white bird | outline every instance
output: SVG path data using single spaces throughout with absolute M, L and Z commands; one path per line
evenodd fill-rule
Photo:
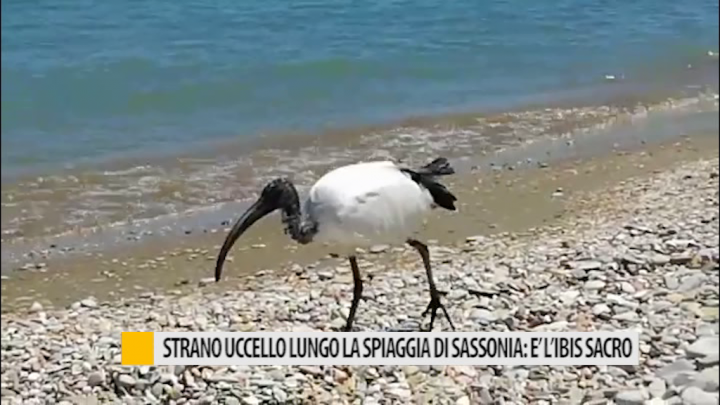
M 410 237 L 419 227 L 424 216 L 432 209 L 438 206 L 455 212 L 456 197 L 441 184 L 436 181 L 437 176 L 455 174 L 454 170 L 445 158 L 438 158 L 417 170 L 400 167 L 389 161 L 362 162 L 341 167 L 326 173 L 313 185 L 305 202 L 301 207 L 297 191 L 290 180 L 283 178 L 274 179 L 265 186 L 259 198 L 235 223 L 220 250 L 215 269 L 215 280 L 219 281 L 226 256 L 238 238 L 258 220 L 276 210 L 281 210 L 285 233 L 297 242 L 304 245 L 313 242 L 328 242 L 347 254 L 352 269 L 354 284 L 353 300 L 344 330 L 350 332 L 363 287 L 354 249 L 379 243 L 395 245 L 406 243 L 418 251 L 422 258 L 428 279 L 431 300 L 422 316 L 432 313 L 428 330 L 432 330 L 437 310 L 442 309 L 451 327 L 455 329 L 445 308 L 440 301 L 441 294 L 437 289 L 433 279 L 428 248 L 424 243 Z

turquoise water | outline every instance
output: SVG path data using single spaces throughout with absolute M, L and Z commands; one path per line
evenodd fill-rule
M 102 161 L 120 156 L 171 153 L 190 150 L 217 140 L 253 138 L 266 131 L 314 131 L 392 121 L 404 117 L 511 106 L 582 89 L 592 89 L 611 74 L 641 88 L 667 85 L 675 80 L 696 80 L 684 70 L 689 63 L 696 64 L 718 47 L 718 0 L 558 1 L 551 2 L 454 0 L 284 1 L 173 1 L 3 0 L 2 5 L 2 167 L 4 176 L 87 161 Z

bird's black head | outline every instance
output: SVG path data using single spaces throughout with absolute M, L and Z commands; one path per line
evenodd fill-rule
M 283 204 L 285 202 L 297 195 L 294 186 L 290 180 L 286 178 L 278 178 L 269 182 L 263 189 L 260 196 L 260 200 L 263 200 L 267 203 L 273 203 L 280 208 Z
M 294 186 L 290 180 L 285 178 L 277 178 L 268 183 L 263 189 L 259 198 L 238 220 L 234 225 L 226 238 L 217 258 L 215 273 L 215 280 L 219 281 L 222 271 L 222 267 L 228 253 L 239 237 L 256 222 L 277 209 L 283 209 L 283 216 L 296 216 L 299 212 L 299 207 L 298 196 Z

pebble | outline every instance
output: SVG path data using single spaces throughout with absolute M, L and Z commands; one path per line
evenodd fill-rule
M 207 277 L 209 278 L 203 278 L 198 281 L 198 285 L 199 287 L 203 287 L 214 284 L 215 283 L 215 279 L 211 277 Z
M 167 386 L 159 382 L 156 383 L 152 385 L 151 392 L 155 398 L 159 398 L 162 396 L 166 389 L 164 388 Z
M 251 395 L 252 396 L 243 397 L 242 400 L 244 404 L 249 405 L 258 405 L 262 402 L 256 397 Z
M 653 398 L 644 402 L 644 405 L 667 405 L 667 402 L 661 398 L 657 397 Z
M 694 378 L 693 384 L 701 388 L 706 391 L 711 392 L 717 392 L 720 388 L 720 369 L 717 365 L 713 367 L 710 367 L 703 370 Z
M 457 405 L 469 405 L 471 404 L 470 400 L 468 396 L 462 396 L 464 397 L 460 397 L 455 403 Z
M 598 261 L 592 260 L 586 260 L 588 261 L 584 261 L 576 262 L 573 267 L 578 270 L 587 271 L 598 270 L 602 268 L 602 263 Z
M 697 363 L 702 367 L 709 367 L 720 364 L 720 356 L 716 355 L 712 355 L 710 356 L 703 357 L 697 359 Z
M 663 367 L 656 372 L 657 376 L 665 380 L 669 385 L 673 385 L 674 381 L 676 377 L 682 374 L 695 372 L 695 364 L 691 361 L 687 359 L 679 359 L 670 364 Z
M 684 278 L 677 289 L 678 291 L 682 292 L 686 292 L 694 290 L 703 285 L 706 278 L 704 274 L 697 274 Z
M 92 297 L 90 297 L 81 301 L 80 300 L 80 305 L 87 308 L 96 308 L 98 305 L 96 299 Z
M 664 278 L 665 285 L 667 289 L 672 290 L 676 290 L 679 286 L 679 282 L 677 278 L 673 275 L 665 275 Z
M 594 305 L 592 309 L 592 313 L 597 316 L 610 313 L 611 311 L 610 307 L 607 305 L 603 303 L 599 303 L 599 304 Z
M 471 318 L 475 320 L 484 324 L 488 324 L 496 321 L 497 317 L 491 312 L 487 310 L 483 309 L 476 309 L 471 313 Z
M 374 245 L 369 248 L 369 252 L 375 254 L 383 253 L 389 249 L 389 246 L 387 245 L 382 244 L 380 245 Z
M 630 294 L 635 294 L 636 292 L 636 290 L 634 286 L 628 282 L 621 282 L 620 285 L 620 287 L 623 293 Z
M 561 292 L 560 298 L 562 302 L 566 304 L 570 304 L 574 303 L 576 299 L 580 296 L 580 292 L 576 290 L 570 290 L 562 293 Z
M 584 288 L 586 290 L 591 291 L 600 290 L 604 288 L 606 284 L 604 281 L 598 280 L 590 280 L 585 283 Z
M 706 357 L 713 356 L 717 357 L 720 353 L 720 337 L 716 336 L 705 336 L 707 337 L 702 337 L 690 345 L 686 350 L 688 357 Z
M 612 316 L 612 319 L 622 321 L 626 321 L 630 322 L 639 320 L 639 317 L 637 313 L 632 311 L 628 311 L 622 313 L 616 314 Z
M 104 383 L 104 376 L 102 372 L 93 372 L 88 375 L 87 384 L 91 387 L 93 387 L 101 385 Z
M 272 391 L 273 393 L 273 397 L 280 403 L 285 403 L 287 400 L 288 395 L 282 389 L 277 386 L 275 386 Z
M 662 254 L 651 254 L 648 260 L 649 263 L 655 266 L 663 266 L 669 263 L 670 263 L 670 257 L 666 255 Z
M 43 306 L 38 302 L 33 302 L 29 309 L 29 312 L 34 313 L 39 312 L 43 310 Z
M 131 375 L 126 374 L 122 374 L 118 377 L 117 381 L 118 385 L 127 389 L 128 388 L 134 387 L 136 383 L 136 379 L 131 376 Z
M 667 386 L 664 380 L 658 378 L 654 378 L 652 382 L 648 386 L 648 391 L 651 397 L 656 398 L 661 398 L 665 393 L 667 389 Z
M 404 388 L 396 387 L 394 387 L 390 389 L 385 392 L 390 396 L 404 401 L 408 399 L 412 396 L 412 394 L 411 390 Z
M 690 405 L 717 405 L 720 400 L 718 393 L 712 393 L 706 392 L 701 389 L 697 387 L 691 386 L 684 390 L 683 391 L 681 396 L 683 404 Z
M 298 369 L 302 372 L 309 375 L 317 377 L 322 377 L 324 374 L 320 368 L 321 367 L 315 366 L 299 366 Z
M 649 394 L 646 390 L 643 389 L 639 390 L 621 391 L 616 394 L 614 400 L 617 405 L 643 405 L 645 401 L 650 398 Z
M 613 305 L 618 306 L 629 308 L 633 309 L 638 307 L 637 303 L 626 298 L 622 296 L 614 294 L 607 294 L 605 298 L 607 302 Z
M 331 271 L 326 271 L 328 270 L 324 271 L 319 271 L 317 274 L 321 281 L 322 280 L 329 280 L 333 278 L 334 278 L 335 274 Z

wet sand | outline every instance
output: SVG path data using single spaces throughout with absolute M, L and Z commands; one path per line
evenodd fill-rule
M 458 213 L 434 212 L 418 237 L 433 243 L 451 244 L 473 235 L 506 232 L 525 232 L 561 219 L 579 206 L 593 203 L 582 198 L 583 193 L 636 176 L 671 167 L 676 164 L 718 155 L 718 135 L 717 131 L 698 133 L 650 144 L 638 142 L 629 145 L 627 150 L 600 150 L 580 159 L 558 159 L 546 167 L 532 166 L 516 170 L 478 168 L 462 171 L 446 184 L 460 200 Z M 34 301 L 50 306 L 60 307 L 91 296 L 103 300 L 137 296 L 144 292 L 165 291 L 184 294 L 206 284 L 212 276 L 217 251 L 225 236 L 226 229 L 210 229 L 181 236 L 149 239 L 137 244 L 82 256 L 49 260 L 41 267 L 11 274 L 2 282 L 2 306 L 4 312 L 25 309 Z M 330 250 L 321 246 L 296 246 L 284 235 L 276 214 L 257 225 L 237 243 L 220 284 L 211 283 L 202 288 L 218 290 L 240 288 L 255 277 L 265 277 L 271 273 L 292 271 L 294 267 L 326 258 L 324 265 L 345 264 L 345 259 L 328 257 Z

